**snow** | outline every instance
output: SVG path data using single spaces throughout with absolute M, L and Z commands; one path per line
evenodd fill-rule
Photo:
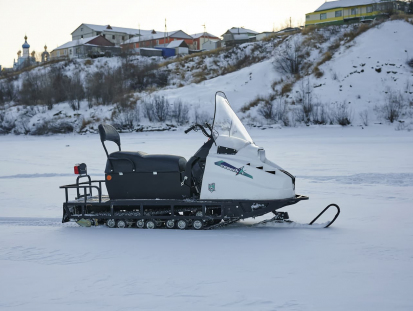
M 148 30 L 136 29 L 119 27 L 113 26 L 109 26 L 112 28 L 110 29 L 106 28 L 110 25 L 102 25 L 86 24 L 82 24 L 96 31 L 114 32 L 125 33 L 132 35 L 145 34 L 152 32 L 152 30 Z
M 379 2 L 375 0 L 339 0 L 337 1 L 328 1 L 326 2 L 318 8 L 315 12 L 320 11 L 332 9 L 336 8 L 340 8 L 356 6 L 372 4 L 375 4 Z M 391 1 L 395 1 L 393 0 L 388 0 L 385 2 Z
M 207 32 L 200 32 L 202 33 L 191 34 L 190 36 L 195 39 L 202 38 L 200 37 L 212 38 L 216 38 L 220 39 L 218 37 L 214 35 Z
M 240 28 L 234 27 L 230 29 L 227 30 L 233 34 L 258 34 L 258 32 L 256 32 L 256 31 L 244 28 Z
M 99 36 L 93 36 L 95 37 L 84 38 L 71 41 L 68 42 L 54 49 L 55 50 L 63 49 L 73 47 L 82 45 L 87 43 L 98 37 Z
M 135 309 L 170 310 L 376 310 L 413 310 L 411 292 L 413 249 L 410 241 L 413 234 L 412 194 L 413 190 L 413 137 L 411 132 L 398 132 L 385 125 L 374 125 L 367 127 L 318 127 L 271 129 L 248 129 L 255 142 L 266 149 L 267 157 L 297 176 L 297 193 L 310 196 L 310 200 L 284 209 L 299 223 L 307 223 L 330 202 L 341 206 L 341 215 L 330 229 L 311 228 L 298 224 L 293 227 L 270 224 L 253 227 L 249 225 L 273 216 L 251 219 L 218 230 L 200 231 L 125 229 L 111 229 L 104 227 L 83 228 L 71 223 L 62 225 L 60 221 L 64 191 L 57 186 L 74 182 L 73 163 L 85 162 L 94 179 L 102 178 L 106 159 L 98 135 L 57 135 L 49 137 L 17 136 L 0 136 L 0 195 L 1 199 L 0 238 L 0 310 L 68 310 L 79 309 L 120 310 Z M 120 134 L 124 150 L 179 154 L 189 158 L 206 139 L 198 133 L 185 134 L 180 130 L 176 132 Z M 319 227 L 334 215 L 332 211 L 317 221 Z M 108 144 L 111 151 L 117 148 Z
M 343 47 L 331 60 L 320 67 L 325 73 L 324 77 L 317 80 L 312 78 L 312 84 L 321 86 L 313 90 L 315 95 L 321 102 L 337 102 L 343 99 L 350 102 L 356 116 L 361 110 L 368 109 L 372 116 L 374 107 L 383 101 L 387 91 L 400 92 L 413 101 L 413 72 L 406 62 L 413 50 L 413 40 L 406 40 L 406 36 L 413 31 L 413 26 L 403 21 L 392 21 L 371 29 L 356 38 L 348 45 Z M 383 37 L 391 38 L 390 42 L 383 43 Z M 337 75 L 337 80 L 332 79 L 332 75 Z M 377 67 L 381 69 L 380 73 L 376 72 Z
M 173 101 L 179 98 L 184 101 L 189 101 L 194 104 L 199 104 L 208 111 L 214 104 L 214 95 L 216 91 L 224 91 L 228 98 L 230 103 L 236 112 L 246 103 L 252 100 L 259 94 L 269 94 L 272 82 L 279 76 L 274 70 L 267 70 L 272 67 L 272 60 L 265 60 L 265 61 L 229 74 L 210 79 L 198 84 L 190 84 L 181 88 L 167 89 L 156 92 L 157 95 L 164 96 Z
M 175 40 L 171 42 L 167 45 L 167 48 L 175 48 L 180 46 L 184 41 L 185 40 Z

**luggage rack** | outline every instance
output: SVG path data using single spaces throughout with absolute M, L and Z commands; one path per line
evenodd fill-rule
M 61 189 L 65 189 L 65 203 L 85 203 L 83 204 L 92 203 L 100 203 L 110 201 L 109 196 L 105 195 L 102 195 L 102 182 L 105 182 L 105 180 L 92 180 L 89 175 L 79 175 L 76 180 L 76 184 L 65 185 L 58 187 Z M 77 195 L 75 198 L 75 200 L 69 201 L 69 189 L 76 189 Z M 96 189 L 98 193 L 98 196 L 93 196 L 93 192 L 92 189 Z M 89 180 L 85 182 L 78 182 L 82 178 L 86 178 Z M 83 189 L 83 194 L 81 194 L 81 189 Z M 86 191 L 89 190 L 89 192 Z

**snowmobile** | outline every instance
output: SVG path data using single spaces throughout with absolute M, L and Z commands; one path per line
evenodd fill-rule
M 227 98 L 223 92 L 217 92 L 215 96 L 215 110 L 212 124 L 194 124 L 185 131 L 186 135 L 192 131 L 203 133 L 208 139 L 188 161 L 183 156 L 156 154 L 149 154 L 139 151 L 121 151 L 120 135 L 113 126 L 105 124 L 99 125 L 100 140 L 107 157 L 104 180 L 92 180 L 87 173 L 87 167 L 85 163 L 75 165 L 74 170 L 77 175 L 76 183 L 59 187 L 65 190 L 66 199 L 63 205 L 63 222 L 76 221 L 80 226 L 105 225 L 110 228 L 121 228 L 132 227 L 152 229 L 164 227 L 170 229 L 213 229 L 222 227 L 250 217 L 256 217 L 271 213 L 276 216 L 263 222 L 290 222 L 288 213 L 276 211 L 282 208 L 310 198 L 295 194 L 295 177 L 281 167 L 267 159 L 264 149 L 255 144 L 244 126 L 231 107 Z M 336 204 L 329 204 L 310 224 L 314 223 L 326 210 L 333 206 L 337 208 L 337 212 L 333 220 L 328 223 L 326 227 L 330 226 L 338 217 L 340 210 Z M 114 142 L 119 150 L 109 154 L 105 142 Z M 75 200 L 69 200 L 69 191 L 76 191 Z M 106 186 L 108 195 L 103 195 L 102 183 Z

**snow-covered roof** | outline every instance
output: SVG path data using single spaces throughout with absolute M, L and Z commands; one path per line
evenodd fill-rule
M 73 47 L 83 45 L 89 42 L 98 37 L 99 36 L 93 36 L 95 37 L 84 38 L 76 40 L 70 41 L 54 49 L 54 50 L 58 50 Z
M 228 30 L 229 31 L 233 34 L 247 34 L 249 33 L 254 34 L 258 34 L 258 32 L 248 29 L 242 28 L 238 28 L 234 27 Z
M 131 35 L 136 35 L 139 33 L 139 29 L 126 28 L 113 26 L 108 25 L 104 25 L 86 24 L 82 24 L 81 27 L 82 25 L 86 26 L 95 31 L 119 32 L 124 33 Z M 79 25 L 78 29 L 80 27 Z M 141 30 L 140 30 L 141 32 L 143 31 Z
M 151 31 L 145 35 L 142 35 L 142 32 L 140 37 L 134 37 L 130 39 L 123 42 L 123 44 L 137 43 L 138 42 L 142 41 L 155 40 L 160 39 L 166 37 L 175 37 L 192 39 L 192 37 L 181 30 L 176 30 L 178 31 L 173 31 L 165 33 L 166 32 L 156 32 L 155 34 Z M 181 31 L 182 35 L 179 34 Z
M 207 32 L 203 32 L 201 33 L 191 34 L 191 37 L 194 37 L 192 38 L 197 39 L 204 36 L 207 37 L 209 37 L 218 38 L 218 37 L 214 35 Z
M 380 0 L 338 0 L 336 1 L 330 1 L 326 2 L 318 8 L 315 12 L 320 11 L 328 10 L 336 8 L 352 7 L 354 6 L 363 5 L 374 4 L 380 2 L 387 2 L 396 1 L 394 0 L 384 0 L 386 1 Z
M 167 45 L 167 48 L 175 48 L 180 46 L 184 40 L 175 40 L 171 42 Z

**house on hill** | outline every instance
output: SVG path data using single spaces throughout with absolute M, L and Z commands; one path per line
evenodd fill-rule
M 202 50 L 210 51 L 211 50 L 217 49 L 222 47 L 222 40 L 208 40 L 210 41 L 206 41 L 202 46 Z
M 193 38 L 182 30 L 172 31 L 167 33 L 153 30 L 148 33 L 144 34 L 140 36 L 134 37 L 126 41 L 121 44 L 122 50 L 135 52 L 139 52 L 139 48 L 151 48 L 159 46 L 166 46 L 173 41 L 178 40 L 183 40 L 190 47 L 193 43 Z
M 328 25 L 341 24 L 355 22 L 368 22 L 373 20 L 378 17 L 383 17 L 394 11 L 408 11 L 408 5 L 405 1 L 393 0 L 337 0 L 335 1 L 329 1 L 324 3 L 314 12 L 306 14 L 306 20 L 305 25 Z
M 68 59 L 75 58 L 95 57 L 106 56 L 119 55 L 121 51 L 120 47 L 116 46 L 111 42 L 101 35 L 87 38 L 83 38 L 68 42 L 54 49 L 51 53 L 51 59 L 67 57 Z
M 196 50 L 201 49 L 203 49 L 203 44 L 211 40 L 220 40 L 220 38 L 214 35 L 207 32 L 203 32 L 201 33 L 191 34 L 191 36 L 193 39 L 193 44 L 192 49 Z
M 242 28 L 238 28 L 234 27 L 230 29 L 229 29 L 222 35 L 223 39 L 224 42 L 226 46 L 232 46 L 236 44 L 240 44 L 248 42 L 255 41 L 256 40 L 256 36 L 258 32 L 248 29 Z
M 118 46 L 124 41 L 140 35 L 138 34 L 145 32 L 144 30 L 135 29 L 129 28 L 117 27 L 109 25 L 80 24 L 72 33 L 72 41 L 76 40 L 89 38 L 98 36 L 100 35 L 109 41 L 113 43 Z

